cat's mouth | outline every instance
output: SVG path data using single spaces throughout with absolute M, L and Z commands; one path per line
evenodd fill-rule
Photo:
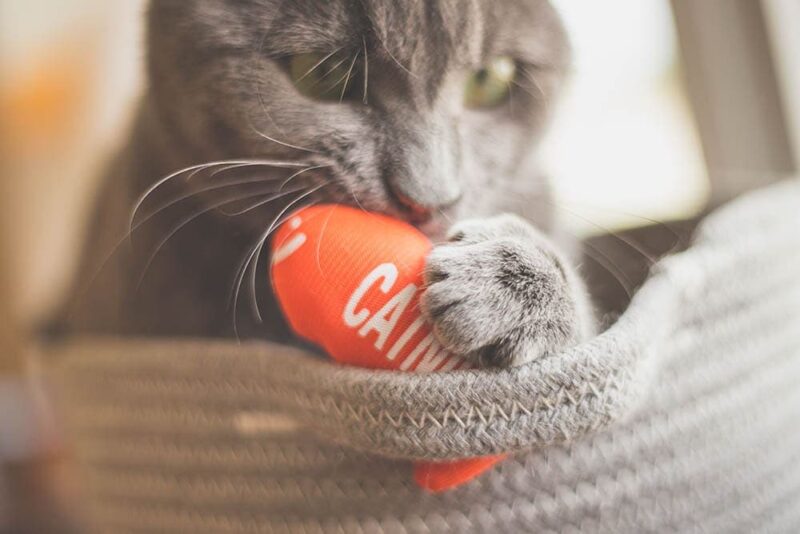
M 434 216 L 434 208 L 423 206 L 417 203 L 392 186 L 391 183 L 387 183 L 386 187 L 388 194 L 392 201 L 403 213 L 406 220 L 415 225 L 423 225 L 431 220 Z
M 435 241 L 443 237 L 450 225 L 450 219 L 448 215 L 449 208 L 435 208 L 422 206 L 388 186 L 388 184 L 384 185 L 384 193 L 380 199 L 376 197 L 361 197 L 355 194 L 343 183 L 338 198 L 332 199 L 336 202 L 390 216 L 404 221 L 416 227 L 431 239 Z
M 388 193 L 394 205 L 396 205 L 401 213 L 401 217 L 427 235 L 432 241 L 437 242 L 443 239 L 452 222 L 448 212 L 451 212 L 454 204 L 440 207 L 435 207 L 423 206 L 390 187 L 387 187 Z
M 405 221 L 416 227 L 431 238 L 441 235 L 446 231 L 450 220 L 449 214 L 457 202 L 452 202 L 445 205 L 425 205 L 416 201 L 405 194 L 388 179 L 379 180 L 380 185 L 367 179 L 336 173 L 335 168 L 328 171 L 328 180 L 334 187 L 320 191 L 322 201 L 332 201 L 379 213 Z M 371 193 L 368 189 L 360 192 L 358 187 L 353 187 L 360 182 L 372 182 Z
M 352 204 L 357 207 L 391 216 L 408 222 L 416 226 L 424 225 L 436 217 L 437 209 L 419 204 L 391 185 L 388 180 L 382 180 L 379 186 L 374 188 L 371 194 L 355 191 L 349 180 L 339 178 L 335 181 L 340 185 L 337 189 L 339 198 L 335 201 L 347 204 Z
M 454 212 L 462 197 L 461 188 L 451 180 L 448 186 L 442 186 L 448 182 L 444 180 L 422 183 L 411 180 L 397 180 L 390 177 L 383 180 L 383 184 L 391 203 L 401 212 L 403 218 L 419 228 L 429 227 L 432 223 L 442 220 L 448 220 L 450 215 Z

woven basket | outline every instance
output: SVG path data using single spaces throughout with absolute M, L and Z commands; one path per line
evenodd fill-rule
M 422 375 L 346 369 L 290 348 L 264 343 L 250 344 L 81 339 L 54 349 L 57 365 L 53 370 L 64 419 L 84 479 L 93 524 L 100 532 L 519 532 L 629 532 L 702 530 L 708 532 L 800 532 L 800 181 L 790 181 L 744 197 L 704 221 L 690 250 L 661 261 L 618 322 L 602 335 L 569 352 L 510 370 L 484 370 Z M 413 484 L 409 459 L 444 459 L 507 452 L 518 453 L 472 483 L 444 494 L 426 494 Z

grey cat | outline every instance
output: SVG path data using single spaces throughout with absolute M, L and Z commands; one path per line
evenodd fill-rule
M 287 213 L 314 202 L 336 202 L 384 213 L 416 224 L 439 243 L 428 258 L 422 307 L 444 346 L 488 365 L 514 365 L 549 354 L 587 338 L 595 328 L 589 301 L 581 279 L 565 256 L 569 244 L 557 239 L 548 181 L 538 167 L 536 146 L 547 125 L 570 59 L 564 30 L 553 7 L 546 0 L 152 0 L 148 20 L 148 84 L 129 143 L 110 170 L 103 187 L 81 271 L 83 280 L 70 312 L 71 329 L 125 335 L 259 337 L 288 342 L 292 339 L 268 285 L 268 247 L 260 246 Z

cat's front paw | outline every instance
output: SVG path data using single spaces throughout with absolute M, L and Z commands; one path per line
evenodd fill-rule
M 448 242 L 434 248 L 427 259 L 425 274 L 426 288 L 421 300 L 422 310 L 429 320 L 437 337 L 447 349 L 455 353 L 469 356 L 483 365 L 498 366 L 517 365 L 577 343 L 591 331 L 591 317 L 583 286 L 571 269 L 554 249 L 549 240 L 526 222 L 515 216 L 504 215 L 488 219 L 468 221 L 455 225 L 450 232 Z

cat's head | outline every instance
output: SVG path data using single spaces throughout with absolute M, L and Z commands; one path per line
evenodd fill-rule
M 516 191 L 536 192 L 545 187 L 537 174 L 535 148 L 546 122 L 568 61 L 568 47 L 559 19 L 547 0 L 152 0 L 149 21 L 149 67 L 152 95 L 164 125 L 187 151 L 203 160 L 264 157 L 302 162 L 313 168 L 292 183 L 329 184 L 314 194 L 314 198 L 352 204 L 421 222 L 452 210 L 484 215 Z

